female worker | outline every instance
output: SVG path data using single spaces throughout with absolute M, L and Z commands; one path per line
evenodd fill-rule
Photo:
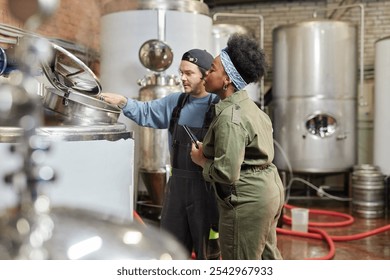
M 205 78 L 205 91 L 217 93 L 221 100 L 215 107 L 215 118 L 198 149 L 193 145 L 191 152 L 191 159 L 203 168 L 203 175 L 206 181 L 212 182 L 216 193 L 220 215 L 219 222 L 219 233 L 222 259 L 278 259 L 282 258 L 277 246 L 276 226 L 282 210 L 284 199 L 284 190 L 276 166 L 272 163 L 274 155 L 272 124 L 269 117 L 249 98 L 247 93 L 243 88 L 249 83 L 258 81 L 264 76 L 266 64 L 264 54 L 254 39 L 246 35 L 233 34 L 229 39 L 226 47 L 214 60 Z

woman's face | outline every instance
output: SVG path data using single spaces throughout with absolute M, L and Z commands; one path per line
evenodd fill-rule
M 206 75 L 204 79 L 204 83 L 206 91 L 218 94 L 220 92 L 221 92 L 225 82 L 229 79 L 224 69 L 219 55 L 213 60 L 213 62 L 210 69 L 206 72 Z

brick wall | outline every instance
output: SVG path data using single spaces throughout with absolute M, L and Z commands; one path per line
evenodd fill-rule
M 81 1 L 75 0 L 61 0 L 60 5 L 55 14 L 38 28 L 35 32 L 44 36 L 63 39 L 83 45 L 97 50 L 99 49 L 100 17 L 100 10 L 101 0 L 85 0 Z M 8 9 L 8 0 L 0 0 L 0 23 L 9 25 L 20 28 L 23 28 L 23 23 L 14 18 L 10 13 Z

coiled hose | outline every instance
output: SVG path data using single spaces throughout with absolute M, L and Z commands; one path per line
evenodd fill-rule
M 384 232 L 390 230 L 390 224 L 385 226 L 380 227 L 376 229 L 361 233 L 352 235 L 344 236 L 333 236 L 329 235 L 326 231 L 319 229 L 314 228 L 317 227 L 338 227 L 350 225 L 354 222 L 354 218 L 350 215 L 334 211 L 323 210 L 313 209 L 309 209 L 309 214 L 325 215 L 329 216 L 346 218 L 344 221 L 336 222 L 308 222 L 308 233 L 295 231 L 290 230 L 281 228 L 277 228 L 277 233 L 282 234 L 295 236 L 316 239 L 323 239 L 327 244 L 329 248 L 328 254 L 324 256 L 316 258 L 307 258 L 314 260 L 328 260 L 333 258 L 335 254 L 335 246 L 334 241 L 340 242 L 358 240 Z M 291 225 L 291 218 L 284 214 L 283 221 L 287 224 Z M 285 203 L 284 207 L 287 209 L 291 209 L 296 207 Z

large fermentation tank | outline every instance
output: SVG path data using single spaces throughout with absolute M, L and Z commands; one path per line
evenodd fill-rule
M 376 41 L 375 46 L 375 102 L 374 125 L 374 164 L 380 167 L 383 174 L 390 175 L 390 145 L 389 147 L 390 139 L 390 116 L 389 112 L 390 96 L 389 94 L 390 90 L 390 36 Z
M 137 98 L 139 87 L 136 82 L 144 76 L 145 70 L 138 58 L 138 52 L 142 44 L 151 39 L 163 39 L 172 49 L 174 53 L 174 59 L 171 67 L 165 73 L 177 75 L 182 54 L 192 48 L 197 48 L 209 50 L 211 46 L 211 32 L 212 20 L 209 15 L 209 8 L 204 2 L 189 0 L 166 1 L 142 0 L 134 0 L 132 1 L 112 1 L 104 6 L 101 19 L 101 72 L 100 79 L 105 90 L 120 93 L 133 98 Z M 158 12 L 163 12 L 160 17 Z M 164 21 L 163 25 L 159 20 Z
M 134 141 L 132 132 L 127 131 L 124 124 L 117 123 L 112 125 L 96 125 L 85 127 L 62 127 L 42 128 L 40 132 L 53 140 L 52 150 L 47 157 L 47 163 L 55 169 L 58 175 L 58 179 L 53 186 L 47 188 L 47 193 L 50 194 L 52 203 L 58 206 L 87 209 L 105 215 L 116 216 L 129 221 L 133 219 L 133 175 L 134 153 Z
M 210 52 L 214 57 L 220 54 L 221 50 L 227 46 L 227 42 L 231 35 L 235 33 L 244 34 L 250 34 L 249 30 L 245 27 L 241 25 L 235 24 L 230 24 L 222 23 L 220 24 L 213 24 L 212 29 L 212 44 Z M 260 87 L 259 83 L 251 83 L 245 87 L 247 91 L 250 98 L 255 101 L 259 101 L 260 97 Z
M 356 137 L 355 133 L 356 113 L 357 79 L 357 32 L 355 26 L 347 22 L 324 20 L 315 20 L 280 26 L 273 30 L 273 64 L 274 138 L 280 145 L 291 164 L 292 171 L 323 173 L 344 172 L 353 166 L 356 161 Z M 276 149 L 275 160 L 276 165 L 282 170 L 289 170 L 288 166 L 282 152 Z
M 134 145 L 133 132 L 127 130 L 125 125 L 117 122 L 120 112 L 119 108 L 98 99 L 101 89 L 100 82 L 94 74 L 82 61 L 66 50 L 54 44 L 50 43 L 47 48 L 53 53 L 50 59 L 41 62 L 41 66 L 46 78 L 45 83 L 37 89 L 45 88 L 37 95 L 30 94 L 36 98 L 26 103 L 33 104 L 36 112 L 33 116 L 38 120 L 34 133 L 51 144 L 44 159 L 45 164 L 54 170 L 56 178 L 46 190 L 53 206 L 88 209 L 106 215 L 111 215 L 130 221 L 133 216 L 133 177 Z M 29 96 L 20 94 L 16 96 L 17 90 L 12 85 L 18 81 L 18 76 L 11 73 L 1 88 L 2 95 L 6 96 L 11 92 L 14 97 L 10 111 L 11 115 L 2 120 L 0 124 L 0 197 L 3 192 L 6 196 L 5 208 L 14 205 L 17 199 L 18 190 L 5 184 L 3 180 L 4 176 L 14 173 L 22 165 L 23 161 L 20 154 L 10 152 L 10 147 L 14 145 L 18 146 L 25 145 L 26 137 L 19 121 L 29 112 L 20 105 L 27 101 Z M 31 84 L 40 83 L 32 79 Z
M 127 131 L 124 125 L 119 123 L 110 125 L 76 126 L 53 126 L 41 127 L 37 129 L 37 134 L 50 142 L 50 149 L 47 153 L 45 163 L 54 169 L 57 178 L 52 182 L 44 185 L 44 191 L 50 198 L 53 207 L 68 207 L 72 209 L 84 209 L 107 215 L 113 216 L 130 221 L 133 216 L 133 166 L 134 144 L 132 132 Z M 16 155 L 10 153 L 10 146 L 16 144 L 22 135 L 21 129 L 16 127 L 0 127 L 0 178 L 16 170 L 20 164 L 20 158 Z M 2 196 L 3 209 L 13 207 L 17 200 L 17 192 L 12 186 L 7 184 L 1 178 L 0 185 L 0 196 Z
M 100 79 L 104 91 L 120 93 L 130 98 L 139 98 L 140 87 L 138 81 L 146 75 L 154 73 L 145 69 L 139 58 L 139 50 L 145 42 L 156 39 L 166 42 L 174 52 L 172 65 L 161 74 L 168 76 L 177 75 L 182 55 L 190 49 L 196 48 L 209 50 L 211 46 L 211 34 L 212 20 L 209 14 L 208 6 L 204 2 L 188 0 L 168 1 L 141 0 L 125 1 L 109 1 L 103 8 L 101 20 L 101 56 Z M 135 173 L 135 185 L 141 192 L 144 188 L 143 181 L 138 179 L 143 175 L 138 173 L 141 167 L 137 163 L 150 159 L 142 158 L 140 143 L 144 141 L 137 125 L 123 116 L 118 119 L 131 130 L 135 132 Z M 167 138 L 165 132 L 158 137 L 160 142 L 164 141 L 167 145 Z M 149 148 L 156 150 L 155 146 Z M 163 182 L 161 177 L 158 182 Z
M 213 24 L 212 29 L 212 46 L 210 52 L 213 56 L 215 56 L 219 55 L 222 49 L 226 47 L 227 43 L 228 40 L 231 35 L 235 33 L 244 34 L 249 34 L 249 30 L 245 27 L 241 25 L 233 24 L 229 24 L 223 23 L 225 24 Z

